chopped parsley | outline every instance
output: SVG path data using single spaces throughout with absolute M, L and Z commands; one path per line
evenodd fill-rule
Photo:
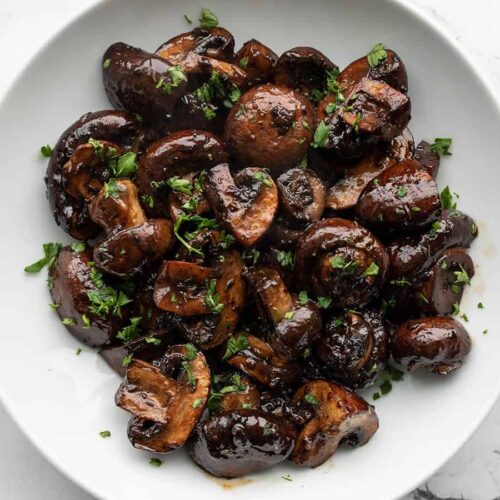
M 248 339 L 246 335 L 241 333 L 236 336 L 231 336 L 228 340 L 225 353 L 221 360 L 225 360 L 233 356 L 238 352 L 249 347 L 250 345 Z
M 111 432 L 109 430 L 106 430 L 99 432 L 100 437 L 103 438 L 109 438 L 111 436 Z
M 382 62 L 387 59 L 387 52 L 383 43 L 378 43 L 370 51 L 367 56 L 368 62 L 371 68 L 375 68 Z
M 281 478 L 287 481 L 293 481 L 293 480 L 290 475 L 291 474 L 286 474 L 288 475 L 281 476 Z
M 68 326 L 73 326 L 77 325 L 77 321 L 73 318 L 65 317 L 62 321 L 63 325 Z
M 219 301 L 221 300 L 219 295 L 216 291 L 217 279 L 210 279 L 212 280 L 207 280 L 206 285 L 207 289 L 207 293 L 205 297 L 205 305 L 210 309 L 212 313 L 216 314 L 220 314 L 223 309 L 224 305 Z
M 77 253 L 80 253 L 84 251 L 86 247 L 86 243 L 84 242 L 74 242 L 76 243 L 72 243 L 70 246 L 73 251 Z
M 194 253 L 201 256 L 205 255 L 200 249 L 196 248 L 189 244 L 188 240 L 194 237 L 202 230 L 206 228 L 211 229 L 219 228 L 216 220 L 207 218 L 197 215 L 182 214 L 177 217 L 174 226 L 174 233 L 177 239 L 188 249 L 189 253 Z M 191 232 L 187 233 L 183 236 L 180 235 L 180 227 L 186 222 L 196 223 L 195 229 Z
M 123 328 L 119 331 L 116 337 L 121 340 L 125 343 L 129 342 L 139 337 L 141 332 L 139 325 L 142 320 L 142 317 L 132 317 L 130 320 L 130 325 Z
M 108 162 L 108 166 L 110 170 L 114 177 L 120 178 L 125 177 L 131 177 L 135 174 L 137 170 L 136 153 L 129 151 L 120 156 L 111 158 Z
M 362 273 L 362 277 L 373 276 L 374 276 L 378 275 L 379 271 L 379 266 L 374 262 L 372 262 L 366 270 Z
M 307 291 L 301 291 L 299 294 L 299 303 L 302 305 L 306 305 L 309 301 L 309 299 Z
M 452 314 L 454 315 L 458 315 L 460 314 L 460 310 L 459 305 L 458 303 L 454 303 L 452 307 Z
M 239 63 L 241 68 L 245 69 L 248 65 L 249 61 L 249 58 L 247 57 L 242 57 Z
M 332 302 L 332 298 L 330 297 L 319 296 L 317 299 L 318 306 L 323 309 L 327 309 L 331 304 Z
M 193 22 L 185 13 L 184 16 L 183 16 L 186 21 L 188 24 L 192 24 Z
M 116 199 L 120 197 L 120 193 L 121 193 L 127 190 L 126 189 L 123 185 L 117 183 L 116 179 L 115 178 L 111 178 L 110 180 L 103 185 L 104 193 L 105 198 L 111 198 L 109 197 Z
M 110 67 L 111 63 L 111 59 L 110 58 L 106 58 L 108 59 L 104 60 L 102 65 L 103 69 L 106 69 Z
M 346 271 L 351 273 L 353 272 L 358 268 L 359 264 L 357 261 L 345 261 L 345 259 L 341 256 L 336 255 L 330 259 L 330 264 L 332 268 L 337 269 L 342 269 Z
M 404 198 L 408 192 L 408 188 L 405 186 L 401 186 L 397 189 L 396 194 L 398 198 Z
M 457 208 L 457 204 L 449 188 L 449 186 L 447 186 L 441 191 L 440 196 L 441 202 L 444 209 L 455 209 Z
M 82 349 L 80 347 L 78 347 L 75 353 L 78 357 L 81 353 L 82 351 Z
M 128 367 L 130 364 L 132 360 L 133 356 L 133 354 L 130 354 L 126 356 L 122 359 L 122 366 L 124 367 Z
M 141 196 L 141 200 L 143 203 L 145 205 L 152 209 L 153 207 L 154 209 L 155 204 L 153 196 L 144 194 L 142 195 Z
M 24 272 L 33 273 L 39 272 L 42 268 L 46 266 L 50 269 L 54 263 L 62 247 L 62 243 L 44 243 L 43 246 L 44 257 L 32 264 L 24 268 Z
M 278 263 L 283 267 L 290 267 L 292 270 L 294 267 L 294 255 L 292 251 L 278 251 L 277 256 Z
M 255 172 L 253 176 L 259 181 L 267 187 L 272 187 L 273 183 L 268 174 L 258 171 L 259 172 Z
M 217 115 L 216 114 L 215 110 L 207 106 L 204 106 L 203 108 L 203 112 L 204 116 L 207 120 L 211 120 L 215 119 Z
M 192 408 L 196 409 L 200 407 L 201 406 L 203 402 L 202 399 L 198 398 L 197 398 L 193 401 L 192 406 Z
M 322 148 L 326 145 L 328 138 L 328 128 L 324 121 L 322 120 L 317 127 L 314 134 L 313 141 L 311 145 L 314 148 Z
M 362 113 L 357 111 L 354 122 L 352 127 L 356 133 L 359 133 L 359 125 L 363 117 Z
M 310 404 L 314 405 L 318 405 L 319 404 L 319 400 L 312 394 L 310 393 L 306 393 L 304 396 L 304 401 L 305 401 Z
M 451 152 L 449 150 L 451 146 L 452 142 L 452 138 L 435 138 L 434 143 L 430 146 L 432 151 L 438 153 L 439 156 L 451 156 Z
M 197 380 L 193 373 L 188 361 L 186 360 L 185 360 L 181 362 L 181 365 L 186 374 L 188 383 L 193 390 L 196 388 Z
M 45 145 L 40 148 L 40 152 L 42 156 L 46 158 L 50 158 L 52 155 L 52 147 L 49 145 Z
M 210 9 L 206 8 L 202 8 L 201 11 L 200 17 L 199 19 L 200 27 L 205 28 L 210 28 L 218 26 L 219 20 L 218 18 Z
M 480 309 L 484 309 L 484 304 L 481 302 L 480 301 L 477 305 L 477 308 Z
M 465 285 L 469 285 L 471 284 L 469 275 L 460 264 L 460 271 L 455 271 L 453 272 L 455 279 L 451 287 L 453 292 L 456 294 L 460 293 L 460 292 Z
M 284 314 L 284 319 L 288 320 L 292 320 L 294 316 L 294 312 L 293 311 L 289 311 Z
M 149 464 L 155 467 L 160 467 L 162 464 L 162 460 L 158 459 L 160 458 L 154 458 L 154 457 L 150 459 Z

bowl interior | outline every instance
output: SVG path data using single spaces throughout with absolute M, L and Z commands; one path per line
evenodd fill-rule
M 253 498 L 269 491 L 285 493 L 290 498 L 301 498 L 304 492 L 334 494 L 337 499 L 395 499 L 417 485 L 447 460 L 479 424 L 500 392 L 497 355 L 500 350 L 500 336 L 494 331 L 494 305 L 499 296 L 500 271 L 496 263 L 499 234 L 495 233 L 497 196 L 500 121 L 496 103 L 462 57 L 430 26 L 393 2 L 362 0 L 267 0 L 239 1 L 211 0 L 209 4 L 183 0 L 112 0 L 99 5 L 73 23 L 37 55 L 9 93 L 0 110 L 3 177 L 0 187 L 2 237 L 0 306 L 4 326 L 0 351 L 0 392 L 9 410 L 35 444 L 64 472 L 99 497 L 125 499 L 152 498 L 174 492 L 183 498 L 230 497 Z M 85 112 L 109 107 L 101 84 L 100 57 L 109 44 L 120 40 L 152 51 L 169 37 L 191 28 L 183 18 L 184 13 L 196 21 L 201 6 L 208 6 L 218 14 L 222 25 L 234 33 L 238 45 L 254 37 L 279 52 L 298 45 L 316 46 L 341 67 L 370 50 L 379 41 L 399 52 L 408 69 L 414 117 L 410 125 L 415 138 L 453 137 L 453 156 L 443 160 L 438 183 L 460 193 L 459 208 L 476 218 L 481 233 L 471 252 L 477 267 L 472 286 L 465 293 L 462 308 L 469 318 L 467 325 L 473 339 L 473 351 L 465 367 L 447 378 L 418 374 L 394 384 L 392 393 L 376 402 L 381 428 L 369 444 L 359 450 L 342 450 L 324 465 L 314 470 L 299 469 L 287 463 L 266 473 L 231 482 L 214 480 L 190 463 L 182 450 L 167 456 L 161 469 L 150 467 L 148 454 L 132 449 L 126 437 L 127 414 L 115 407 L 112 400 L 120 379 L 87 347 L 76 357 L 77 342 L 69 336 L 49 306 L 50 296 L 43 276 L 26 276 L 22 268 L 39 257 L 42 242 L 68 240 L 53 222 L 46 200 L 43 179 L 46 163 L 38 154 L 41 144 L 54 144 L 62 130 Z M 111 430 L 111 439 L 100 439 L 99 430 Z M 485 310 L 476 309 L 479 301 L 485 303 Z M 292 482 L 281 479 L 290 473 Z

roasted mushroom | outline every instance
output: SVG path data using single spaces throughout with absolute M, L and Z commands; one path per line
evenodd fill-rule
M 199 423 L 187 444 L 187 449 L 192 459 L 199 467 L 213 475 L 219 477 L 234 478 L 271 467 L 285 460 L 291 452 L 294 446 L 295 430 L 293 426 L 284 420 L 258 410 L 238 410 L 218 413 Z
M 310 467 L 318 467 L 334 454 L 339 446 L 346 444 L 352 447 L 358 447 L 367 443 L 371 438 L 378 428 L 378 418 L 372 406 L 359 396 L 344 387 L 335 383 L 321 380 L 306 382 L 296 393 L 293 398 L 294 403 L 306 406 L 312 413 L 312 417 L 301 429 L 290 459 L 294 463 Z
M 115 397 L 116 405 L 133 414 L 128 426 L 128 436 L 133 446 L 145 450 L 166 453 L 183 445 L 201 416 L 206 404 L 210 388 L 210 371 L 203 354 L 191 346 L 177 345 L 170 348 L 164 356 L 160 368 L 140 360 L 133 360 L 128 367 L 125 380 L 120 386 Z
M 311 105 L 307 99 L 299 93 L 286 87 L 269 84 L 264 84 L 253 88 L 242 96 L 233 107 L 228 116 L 225 127 L 224 136 L 227 147 L 241 166 L 257 166 L 270 169 L 272 177 L 276 177 L 284 170 L 297 165 L 306 152 L 312 140 L 315 126 L 315 119 Z
M 431 176 L 435 179 L 438 173 L 440 162 L 440 158 L 439 154 L 432 149 L 431 144 L 426 141 L 421 141 L 415 149 L 414 160 L 424 167 Z
M 471 350 L 471 340 L 468 333 L 462 324 L 450 317 L 426 317 L 405 322 L 397 328 L 391 341 L 391 348 L 394 359 L 409 370 L 423 368 L 440 375 L 446 375 L 462 366 L 464 360 Z
M 47 170 L 45 180 L 47 187 L 47 195 L 53 215 L 56 221 L 63 229 L 76 239 L 87 239 L 96 236 L 100 230 L 98 226 L 91 221 L 88 211 L 88 197 L 73 197 L 66 191 L 64 184 L 63 169 L 79 146 L 89 143 L 90 138 L 115 144 L 122 148 L 130 148 L 140 136 L 140 122 L 132 115 L 124 112 L 103 110 L 98 112 L 85 114 L 73 124 L 62 134 L 54 148 Z M 85 189 L 83 179 L 79 188 L 75 186 L 76 191 L 88 192 L 93 185 L 97 188 L 95 181 L 89 182 L 88 189 Z M 100 173 L 99 183 L 105 181 L 109 175 L 102 169 Z M 87 155 L 89 151 L 88 145 L 85 149 Z
M 365 313 L 347 312 L 339 317 L 333 317 L 326 325 L 325 330 L 314 346 L 314 353 L 320 361 L 322 366 L 333 379 L 354 390 L 359 390 L 373 383 L 377 377 L 385 367 L 388 359 L 389 351 L 389 336 L 380 314 L 374 311 Z
M 357 203 L 356 212 L 369 225 L 385 231 L 403 231 L 408 232 L 427 227 L 440 216 L 441 203 L 437 186 L 431 175 L 414 160 L 405 160 L 388 168 L 366 186 Z
M 233 235 L 240 244 L 246 247 L 254 245 L 264 234 L 271 224 L 278 207 L 278 197 L 276 185 L 269 175 L 260 168 L 245 168 L 233 177 L 227 164 L 221 164 L 208 171 L 205 187 L 205 193 L 209 203 L 216 214 L 220 223 Z
M 354 222 L 346 219 L 333 218 L 323 220 L 309 226 L 298 243 L 295 258 L 295 264 L 300 285 L 315 296 L 332 297 L 335 307 L 353 307 L 363 305 L 377 295 L 384 281 L 388 265 L 387 253 L 381 243 L 366 229 Z
M 322 324 L 320 315 L 317 307 L 311 300 L 301 304 L 298 296 L 289 292 L 286 287 L 280 274 L 273 268 L 262 266 L 249 269 L 246 276 L 255 299 L 261 319 L 268 325 L 268 342 L 278 355 L 291 358 L 299 357 L 313 341 L 319 337 Z
M 255 383 L 248 377 L 235 372 L 231 373 L 227 372 L 222 374 L 214 374 L 212 378 L 213 382 L 210 397 L 208 403 L 208 409 L 212 411 L 232 411 L 240 409 L 260 409 L 260 392 Z
M 272 78 L 274 73 L 274 69 L 278 58 L 277 54 L 268 47 L 253 38 L 243 44 L 242 48 L 234 55 L 234 62 L 246 71 L 247 75 L 247 79 L 246 86 L 251 87 L 269 82 Z

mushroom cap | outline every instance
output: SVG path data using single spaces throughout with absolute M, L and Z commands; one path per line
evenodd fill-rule
M 378 428 L 378 418 L 372 406 L 359 396 L 348 389 L 333 382 L 322 380 L 314 380 L 304 384 L 292 397 L 295 404 L 307 404 L 313 413 L 312 417 L 299 432 L 293 452 L 290 456 L 290 460 L 297 464 L 312 467 L 316 467 L 322 464 L 335 453 L 339 445 L 346 444 L 356 447 L 366 444 L 371 438 Z
M 269 84 L 264 84 L 253 88 L 244 94 L 235 104 L 229 114 L 225 125 L 224 136 L 227 147 L 242 166 L 255 165 L 270 169 L 272 177 L 276 177 L 285 169 L 296 166 L 307 151 L 312 140 L 315 127 L 315 118 L 311 104 L 306 98 L 296 91 L 286 87 Z
M 265 469 L 284 461 L 293 449 L 295 434 L 295 430 L 291 424 L 270 414 L 257 410 L 247 410 L 241 409 L 237 410 L 218 413 L 199 423 L 188 442 L 187 449 L 194 462 L 202 469 L 217 477 L 236 478 L 254 472 Z
M 242 409 L 259 409 L 261 401 L 260 395 L 260 391 L 255 383 L 248 377 L 237 372 L 227 372 L 212 376 L 212 387 L 210 399 L 208 406 L 209 411 L 232 411 Z
M 255 39 L 251 39 L 243 44 L 242 48 L 234 55 L 234 62 L 244 69 L 247 74 L 246 86 L 249 88 L 261 84 L 269 82 L 273 77 L 275 65 L 278 59 L 278 55 L 268 47 Z

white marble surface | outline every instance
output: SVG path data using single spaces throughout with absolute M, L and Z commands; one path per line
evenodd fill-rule
M 500 500 L 500 401 L 490 415 L 470 440 L 453 458 L 424 485 L 403 500 Z M 0 0 L 0 45 L 2 49 L 2 69 L 0 81 L 0 97 L 9 86 L 19 70 L 38 47 L 69 20 L 99 0 Z M 91 496 L 69 481 L 50 465 L 27 440 L 0 405 L 0 498 L 10 500 L 34 500 L 45 499 L 92 500 Z M 477 65 L 487 76 L 500 97 L 500 33 L 497 25 L 500 14 L 500 0 L 406 0 L 428 13 L 450 34 L 459 42 L 465 52 L 473 57 Z

